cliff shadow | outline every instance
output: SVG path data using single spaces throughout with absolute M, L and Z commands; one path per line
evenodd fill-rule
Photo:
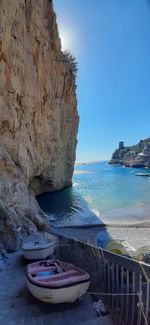
M 91 243 L 104 248 L 109 241 L 113 239 L 108 232 L 105 223 L 89 208 L 88 204 L 84 198 L 72 187 L 67 188 L 59 191 L 53 192 L 46 192 L 37 196 L 36 198 L 41 208 L 47 215 L 51 226 L 54 231 L 60 234 L 68 236 L 72 238 L 80 240 Z

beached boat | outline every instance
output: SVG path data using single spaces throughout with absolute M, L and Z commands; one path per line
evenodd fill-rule
M 89 287 L 90 281 L 90 275 L 85 271 L 72 265 L 72 264 L 55 259 L 56 260 L 50 260 L 32 263 L 27 266 L 26 273 L 27 286 L 32 295 L 39 300 L 49 303 L 61 303 L 68 302 L 72 303 L 85 294 Z
M 55 242 L 54 240 L 50 240 L 50 241 L 47 242 L 47 241 L 44 242 L 36 241 L 24 243 L 22 246 L 23 255 L 25 259 L 30 260 L 37 260 L 44 259 L 48 257 L 53 254 L 55 246 Z
M 120 255 L 129 256 L 133 256 L 133 255 L 135 252 L 136 251 L 135 248 L 130 245 L 127 241 L 121 240 L 109 240 L 106 244 L 104 248 L 109 251 Z

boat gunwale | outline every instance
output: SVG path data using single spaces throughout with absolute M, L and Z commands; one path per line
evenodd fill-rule
M 73 280 L 72 282 L 64 284 L 60 284 L 59 286 L 51 283 L 46 283 L 44 284 L 39 281 L 35 281 L 31 274 L 32 273 L 34 272 L 30 270 L 31 266 L 31 265 L 35 264 L 39 264 L 40 267 L 40 263 L 49 262 L 48 260 L 42 262 L 40 261 L 33 263 L 28 264 L 25 271 L 26 279 L 27 277 L 28 281 L 36 286 L 45 288 L 50 289 L 58 289 L 70 287 L 75 285 L 87 282 L 90 282 L 91 278 L 89 273 L 87 271 L 83 270 L 82 269 L 77 267 L 70 263 L 64 262 L 62 260 L 62 263 L 67 264 L 73 269 L 71 270 L 82 271 L 83 275 L 86 275 L 86 278 L 78 280 Z M 61 261 L 58 259 L 53 259 L 49 261 L 52 263 L 55 262 L 61 267 Z M 65 274 L 68 270 L 69 269 L 65 270 L 64 271 L 64 272 L 58 274 Z M 52 281 L 52 276 L 50 278 Z M 79 278 L 79 276 L 76 277 Z M 58 282 L 59 284 L 59 279 Z
M 22 246 L 22 250 L 25 251 L 30 252 L 35 251 L 44 250 L 54 245 L 55 243 L 52 241 L 53 242 L 42 244 L 37 244 L 42 246 L 43 245 L 43 247 L 40 247 L 36 246 L 24 248 L 24 245 Z
M 25 274 L 27 279 L 27 280 L 35 286 L 47 289 L 56 289 L 54 290 L 59 289 L 57 290 L 63 289 L 68 287 L 72 287 L 77 285 L 80 284 L 88 282 L 90 282 L 91 278 L 89 274 L 89 278 L 88 279 L 77 281 L 79 282 L 70 283 L 58 286 L 52 286 L 48 284 L 46 285 L 43 284 L 38 282 L 34 282 L 34 279 L 33 281 L 30 277 L 29 279 L 28 273 L 26 268 Z M 86 273 L 88 274 L 87 271 Z

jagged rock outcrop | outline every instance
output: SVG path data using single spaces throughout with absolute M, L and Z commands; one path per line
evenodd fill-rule
M 76 139 L 78 124 L 75 75 L 67 56 L 61 52 L 61 46 L 57 28 L 56 20 L 51 1 L 47 0 L 0 0 L 0 206 L 4 211 L 5 218 L 0 217 L 0 238 L 7 227 L 7 223 L 11 223 L 16 230 L 19 225 L 28 231 L 35 230 L 36 226 L 40 227 L 47 222 L 42 219 L 43 214 L 35 199 L 35 195 L 45 191 L 51 191 L 61 189 L 71 184 L 74 163 L 75 159 Z
M 119 144 L 119 148 L 115 150 L 109 163 L 112 164 L 116 164 L 123 165 L 127 167 L 150 167 L 150 138 L 146 138 L 148 139 L 141 140 L 137 145 L 134 145 L 129 147 L 125 147 L 122 141 Z

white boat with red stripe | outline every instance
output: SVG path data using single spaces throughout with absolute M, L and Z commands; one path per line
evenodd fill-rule
M 61 261 L 57 259 L 52 259 L 54 260 L 49 260 L 32 263 L 27 266 L 26 273 L 27 286 L 32 295 L 39 300 L 49 303 L 63 303 L 68 302 L 73 303 L 79 298 L 80 298 L 85 294 L 89 287 L 90 283 L 90 275 L 85 271 L 69 263 Z

